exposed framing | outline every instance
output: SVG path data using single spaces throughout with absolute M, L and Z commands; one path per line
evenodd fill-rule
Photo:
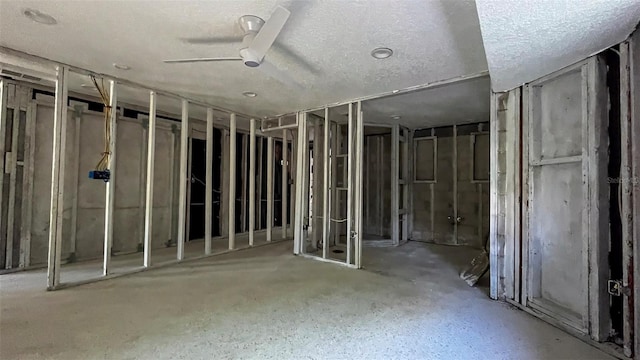
M 274 217 L 273 213 L 274 207 L 274 184 L 273 180 L 274 166 L 274 139 L 270 135 L 267 139 L 267 199 L 266 220 L 267 222 L 266 227 L 267 235 L 266 242 L 272 242 L 273 231 Z
M 151 266 L 152 229 L 153 201 L 154 189 L 155 151 L 156 116 L 156 110 L 157 94 L 151 90 L 150 94 L 148 132 L 147 151 L 147 155 L 146 186 L 145 209 L 145 227 L 143 259 L 143 265 L 147 267 Z
M 236 115 L 232 113 L 230 116 L 229 143 L 229 154 L 228 152 L 229 164 L 228 168 L 229 176 L 229 182 L 228 187 L 229 191 L 228 196 L 229 201 L 228 206 L 228 246 L 230 250 L 235 249 L 235 206 L 236 184 Z
M 256 164 L 256 128 L 255 119 L 250 119 L 249 150 L 249 212 L 248 216 L 249 226 L 248 230 L 249 236 L 249 246 L 253 246 L 254 244 L 255 216 L 256 194 L 255 182 L 256 170 L 255 162 Z
M 67 81 L 69 70 L 66 66 L 59 66 L 56 71 L 56 81 L 55 102 L 53 136 L 52 175 L 49 242 L 47 280 L 47 290 L 54 290 L 60 283 L 60 277 L 63 215 L 64 183 L 64 179 L 65 157 L 60 155 L 65 153 L 66 138 L 67 104 L 68 86 Z
M 111 109 L 110 115 L 109 138 L 109 148 L 111 152 L 109 156 L 108 167 L 110 171 L 110 179 L 105 185 L 105 217 L 104 224 L 105 228 L 104 233 L 103 272 L 103 277 L 109 274 L 111 258 L 111 251 L 113 243 L 113 223 L 115 203 L 115 190 L 117 172 L 115 171 L 116 157 L 116 152 L 117 120 L 118 116 L 117 109 L 117 87 L 115 81 L 110 80 L 110 93 L 109 106 Z M 74 202 L 77 214 L 78 173 L 79 161 L 76 161 L 77 166 L 74 172 L 75 181 Z M 80 121 L 76 120 L 75 138 L 77 138 L 77 145 L 79 151 L 79 139 L 80 129 L 78 125 Z M 73 250 L 75 253 L 75 240 Z M 74 225 L 74 236 L 76 230 Z
M 205 182 L 205 250 L 205 254 L 207 255 L 211 254 L 212 230 L 213 210 L 212 212 L 213 194 L 213 134 L 214 130 L 213 121 L 213 109 L 207 107 L 206 132 L 206 147 Z
M 589 275 L 585 277 L 584 289 L 589 289 L 585 295 L 583 315 L 580 325 L 565 318 L 564 314 L 537 302 L 530 298 L 533 290 L 531 287 L 532 275 L 528 257 L 530 250 L 528 230 L 530 226 L 529 221 L 530 209 L 527 208 L 524 218 L 522 252 L 523 256 L 522 291 L 522 301 L 523 305 L 549 317 L 557 319 L 563 328 L 570 328 L 576 331 L 591 335 L 596 341 L 603 341 L 607 335 L 608 317 L 608 305 L 604 303 L 609 297 L 603 295 L 608 274 L 606 261 L 608 242 L 600 239 L 608 239 L 608 202 L 601 189 L 600 179 L 606 179 L 606 152 L 599 149 L 606 144 L 606 132 L 600 130 L 606 128 L 606 92 L 598 90 L 605 87 L 603 63 L 597 56 L 586 60 L 537 80 L 525 86 L 524 93 L 524 113 L 527 125 L 523 129 L 523 168 L 524 184 L 523 203 L 528 204 L 533 197 L 530 181 L 533 167 L 546 165 L 535 156 L 530 160 L 530 150 L 533 146 L 532 129 L 534 122 L 531 103 L 534 101 L 532 88 L 570 72 L 580 71 L 582 79 L 582 130 L 582 154 L 579 159 L 566 159 L 581 162 L 582 174 L 588 174 L 589 178 L 583 180 L 590 185 L 583 188 L 583 200 L 587 210 L 583 212 L 582 226 L 583 232 L 583 257 L 583 273 Z

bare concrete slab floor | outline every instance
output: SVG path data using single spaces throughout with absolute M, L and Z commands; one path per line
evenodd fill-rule
M 292 256 L 291 241 L 191 262 L 88 285 L 51 292 L 42 291 L 42 270 L 0 276 L 0 359 L 403 359 L 610 359 L 607 355 L 559 330 L 503 303 L 491 301 L 482 288 L 471 288 L 458 278 L 458 271 L 473 251 L 412 242 L 398 248 L 369 248 L 364 250 L 366 271 L 361 271 Z

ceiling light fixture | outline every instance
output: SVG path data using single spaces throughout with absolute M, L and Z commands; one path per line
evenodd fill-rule
M 257 96 L 258 95 L 254 92 L 247 91 L 242 93 L 245 97 L 253 98 Z
M 371 52 L 371 56 L 377 59 L 385 59 L 391 56 L 392 56 L 393 52 L 390 48 L 381 47 L 375 49 Z
M 401 90 L 393 90 L 392 93 L 395 94 L 399 92 Z
M 402 119 L 401 118 L 401 116 L 397 115 L 393 115 L 392 114 L 391 119 L 396 120 Z
M 130 66 L 116 63 L 113 63 L 113 65 L 116 69 L 123 70 L 129 70 L 131 69 Z
M 33 21 L 36 22 L 47 25 L 53 25 L 57 24 L 57 20 L 51 16 L 47 14 L 41 12 L 37 10 L 28 8 L 23 10 L 23 15 Z

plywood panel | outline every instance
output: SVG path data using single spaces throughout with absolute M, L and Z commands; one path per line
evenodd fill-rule
M 537 138 L 532 149 L 541 159 L 549 159 L 582 155 L 582 137 L 581 124 L 583 111 L 582 104 L 582 78 L 580 68 L 579 68 L 534 88 L 534 102 L 533 106 L 537 107 L 533 118 L 534 132 L 531 134 Z
M 581 210 L 584 206 L 581 182 L 582 178 L 581 162 L 567 164 L 549 165 L 536 168 L 532 177 L 534 200 L 530 202 L 530 216 L 532 226 L 529 228 L 531 245 L 530 259 L 532 266 L 532 296 L 542 298 L 564 309 L 579 320 L 585 304 L 584 276 L 586 275 L 583 263 L 583 255 L 587 250 L 583 241 L 582 214 Z

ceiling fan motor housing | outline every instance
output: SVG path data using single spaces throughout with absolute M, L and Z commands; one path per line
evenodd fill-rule
M 240 55 L 242 58 L 245 65 L 249 67 L 258 67 L 263 59 L 251 53 L 249 49 L 250 44 L 252 43 L 255 37 L 265 23 L 265 21 L 259 17 L 251 15 L 244 15 L 239 18 L 239 24 L 244 32 L 245 34 L 242 43 L 242 47 L 240 50 Z

